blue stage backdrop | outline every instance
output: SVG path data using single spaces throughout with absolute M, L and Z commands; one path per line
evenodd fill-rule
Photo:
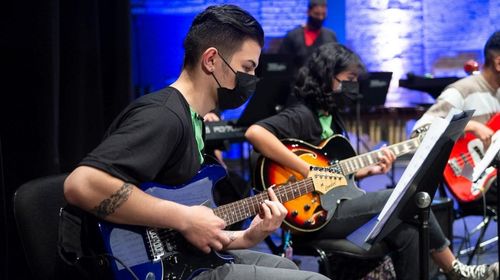
M 292 1 L 275 0 L 259 1 L 255 0 L 237 1 L 191 0 L 131 0 L 132 12 L 134 83 L 139 95 L 161 88 L 171 83 L 177 76 L 182 66 L 183 55 L 182 42 L 195 15 L 210 5 L 228 3 L 239 5 L 251 13 L 263 26 L 266 36 L 266 45 L 264 51 L 271 51 L 276 42 L 284 36 L 287 31 L 305 22 L 308 0 L 296 0 Z M 344 0 L 339 1 L 330 1 L 328 18 L 325 25 L 336 31 L 340 41 L 345 41 L 344 27 L 345 23 L 345 15 Z
M 409 72 L 416 74 L 439 77 L 446 76 L 465 76 L 462 65 L 469 59 L 476 59 L 480 64 L 483 62 L 482 49 L 487 38 L 491 33 L 500 28 L 500 1 L 496 0 L 329 0 L 328 5 L 328 17 L 325 25 L 336 32 L 340 41 L 358 53 L 366 64 L 369 71 L 390 71 L 395 73 L 385 106 L 411 106 L 415 104 L 430 103 L 434 100 L 427 94 L 398 88 L 398 81 Z M 183 55 L 182 42 L 194 16 L 209 5 L 227 3 L 239 5 L 250 12 L 263 26 L 266 36 L 265 52 L 272 52 L 288 30 L 305 22 L 308 0 L 239 0 L 235 1 L 209 0 L 131 0 L 133 22 L 133 75 L 137 96 L 153 91 L 168 85 L 177 77 L 182 66 Z M 225 114 L 229 118 L 237 118 L 242 108 Z

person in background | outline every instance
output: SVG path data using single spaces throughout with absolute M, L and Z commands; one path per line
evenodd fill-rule
M 102 219 L 115 223 L 177 230 L 190 243 L 199 250 L 198 254 L 224 250 L 235 257 L 235 262 L 221 265 L 198 274 L 195 279 L 327 279 L 323 275 L 306 271 L 299 271 L 294 263 L 284 258 L 245 249 L 253 247 L 280 226 L 287 212 L 272 190 L 268 191 L 269 198 L 261 204 L 258 214 L 247 229 L 238 231 L 225 230 L 227 222 L 205 206 L 188 206 L 172 201 L 157 198 L 141 190 L 138 186 L 143 182 L 153 181 L 165 185 L 178 185 L 189 181 L 198 171 L 203 161 L 202 153 L 204 145 L 202 137 L 203 116 L 217 107 L 222 110 L 241 106 L 255 88 L 256 78 L 255 73 L 264 40 L 264 33 L 261 26 L 249 13 L 234 5 L 209 6 L 195 18 L 184 41 L 185 56 L 182 70 L 177 80 L 169 86 L 157 92 L 148 94 L 135 100 L 114 120 L 101 143 L 81 161 L 79 165 L 67 178 L 64 185 L 64 196 L 69 203 L 87 211 Z
M 470 132 L 483 142 L 484 152 L 490 144 L 494 131 L 485 124 L 496 114 L 500 112 L 500 30 L 496 30 L 488 39 L 483 49 L 485 62 L 479 74 L 465 77 L 447 86 L 434 103 L 415 124 L 413 129 L 414 131 L 430 123 L 437 118 L 444 118 L 452 108 L 463 110 L 475 110 L 472 118 L 465 128 L 465 132 Z M 489 189 L 485 194 L 486 204 L 492 207 L 496 208 L 497 202 L 497 191 L 496 180 L 495 179 Z M 481 199 L 468 203 L 461 203 L 461 207 L 465 209 L 480 209 L 484 207 Z
M 316 145 L 335 134 L 346 134 L 341 116 L 338 111 L 347 102 L 350 91 L 344 91 L 365 71 L 359 56 L 344 46 L 336 43 L 329 43 L 321 46 L 313 53 L 305 66 L 301 68 L 293 91 L 298 99 L 297 103 L 285 109 L 276 115 L 260 121 L 250 127 L 244 134 L 258 152 L 281 165 L 296 171 L 307 178 L 311 166 L 286 147 L 279 139 L 294 138 Z M 331 220 L 319 230 L 305 234 L 305 239 L 343 239 L 367 222 L 381 211 L 393 190 L 384 190 L 375 192 L 368 192 L 361 196 L 339 202 Z M 450 242 L 443 233 L 432 211 L 429 220 L 429 237 L 432 258 L 445 273 L 449 279 L 498 279 L 499 272 L 498 262 L 491 265 L 465 265 L 455 258 L 449 247 Z M 420 279 L 418 262 L 419 242 L 417 227 L 408 222 L 402 222 L 383 239 L 391 250 L 391 256 L 394 263 L 397 279 Z M 355 175 L 356 179 L 388 172 L 396 156 L 389 149 L 382 149 L 383 153 L 376 164 L 360 169 Z
M 278 53 L 291 55 L 293 58 L 294 71 L 296 72 L 305 62 L 312 52 L 324 43 L 337 42 L 336 34 L 333 30 L 323 27 L 323 24 L 327 16 L 327 0 L 310 0 L 308 5 L 307 14 L 307 21 L 305 25 L 299 26 L 293 29 L 286 34 L 279 48 Z

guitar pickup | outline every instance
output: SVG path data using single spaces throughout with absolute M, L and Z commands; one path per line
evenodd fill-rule
M 454 159 L 449 160 L 449 162 L 448 162 L 455 175 L 455 176 L 459 176 L 462 172 L 462 169 L 458 163 L 456 158 L 452 158 Z

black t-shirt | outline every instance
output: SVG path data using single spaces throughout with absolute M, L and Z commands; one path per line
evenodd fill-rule
M 308 142 L 309 144 L 318 145 L 323 140 L 321 137 L 323 130 L 317 114 L 304 104 L 299 102 L 297 102 L 279 113 L 256 123 L 257 124 L 265 128 L 275 135 L 279 139 L 293 138 Z M 336 134 L 343 134 L 344 132 L 342 120 L 338 114 L 334 114 L 333 116 L 331 127 L 335 135 Z
M 194 176 L 200 167 L 200 158 L 191 119 L 189 105 L 180 92 L 170 86 L 157 92 L 148 94 L 139 98 L 130 104 L 113 122 L 106 133 L 103 142 L 84 158 L 80 164 L 97 168 L 125 181 L 135 184 L 151 181 L 169 185 L 177 185 L 185 182 Z
M 278 51 L 280 53 L 286 54 L 290 54 L 294 56 L 294 71 L 297 72 L 299 68 L 303 66 L 309 56 L 320 46 L 326 43 L 337 42 L 336 35 L 334 31 L 324 27 L 321 28 L 320 33 L 316 39 L 311 46 L 306 46 L 305 42 L 304 33 L 304 27 L 300 26 L 293 29 L 287 33 L 282 42 Z

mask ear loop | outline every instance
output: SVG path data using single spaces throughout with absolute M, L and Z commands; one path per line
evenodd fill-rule
M 235 75 L 236 73 L 236 72 L 224 58 L 220 53 L 221 52 L 217 52 L 219 56 L 223 61 L 231 70 Z
M 223 61 L 236 76 L 236 72 L 234 70 L 224 58 L 220 53 L 218 50 L 217 53 L 218 55 Z M 211 72 L 212 75 L 216 81 L 220 89 L 221 88 L 222 88 L 221 84 L 220 83 L 216 77 L 215 78 L 214 72 Z
M 220 89 L 222 87 L 218 80 L 215 76 L 213 72 L 211 72 L 211 74 L 217 83 Z
M 334 78 L 339 84 L 339 85 L 338 89 L 333 89 L 336 91 L 340 91 L 338 92 L 342 91 L 342 81 L 340 80 L 335 76 Z

